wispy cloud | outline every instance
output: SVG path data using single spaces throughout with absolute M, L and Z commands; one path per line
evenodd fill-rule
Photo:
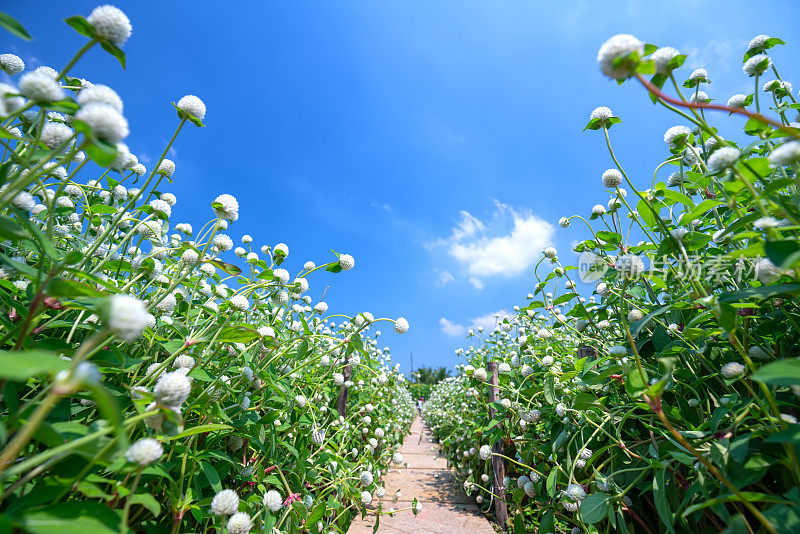
M 505 317 L 509 317 L 512 315 L 507 311 L 501 308 L 501 310 L 471 319 L 466 325 L 455 322 L 443 317 L 439 321 L 441 331 L 445 334 L 452 337 L 464 336 L 469 329 L 477 330 L 482 327 L 485 330 L 493 330 L 498 323 Z
M 439 284 L 441 285 L 445 285 L 455 280 L 454 276 L 448 270 L 444 270 L 439 273 Z
M 461 210 L 459 219 L 448 238 L 442 238 L 429 245 L 429 248 L 443 248 L 465 271 L 474 287 L 482 290 L 485 279 L 495 276 L 512 277 L 520 274 L 530 267 L 540 257 L 541 251 L 551 243 L 554 230 L 552 225 L 529 211 L 516 209 L 495 200 L 495 208 L 490 223 L 485 223 L 467 211 Z

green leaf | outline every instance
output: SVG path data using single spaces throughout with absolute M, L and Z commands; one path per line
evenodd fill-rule
M 29 236 L 26 231 L 16 222 L 11 218 L 0 213 L 0 238 L 7 239 L 13 241 L 18 241 Z
M 124 70 L 126 67 L 126 58 L 124 53 L 118 46 L 108 41 L 104 40 L 100 41 L 101 47 L 107 52 L 117 59 L 123 68 Z
M 231 326 L 223 328 L 218 337 L 216 338 L 218 342 L 241 343 L 248 343 L 260 338 L 260 334 L 257 332 L 248 328 Z
M 800 444 L 800 425 L 790 425 L 789 429 L 768 436 L 764 441 L 767 443 L 789 443 Z
M 59 298 L 66 298 L 79 296 L 98 297 L 106 296 L 105 294 L 86 284 L 76 281 L 61 278 L 57 278 L 50 281 L 46 292 L 48 296 Z
M 768 132 L 771 128 L 769 124 L 755 117 L 749 119 L 745 125 L 745 133 L 749 135 L 758 136 L 763 133 Z
M 64 19 L 66 23 L 78 32 L 79 34 L 91 39 L 95 39 L 95 33 L 94 28 L 84 17 L 80 16 L 72 16 Z
M 780 284 L 776 285 L 763 286 L 740 291 L 724 293 L 720 294 L 718 298 L 720 302 L 736 302 L 750 298 L 756 298 L 760 300 L 773 297 L 779 295 L 789 294 L 794 295 L 800 295 L 800 285 L 794 284 Z
M 587 524 L 593 524 L 602 520 L 607 516 L 610 506 L 610 499 L 608 495 L 603 493 L 593 493 L 584 499 L 580 506 L 580 513 L 582 521 Z
M 70 365 L 68 361 L 62 359 L 55 354 L 50 352 L 40 351 L 29 351 L 25 352 L 0 352 L 0 377 L 14 381 L 25 381 L 34 376 L 44 373 L 53 376 L 60 371 L 67 369 Z
M 24 510 L 22 514 L 16 518 L 25 532 L 33 534 L 118 534 L 121 520 L 118 511 L 112 510 L 98 502 L 76 502 L 72 501 L 48 506 L 42 509 Z
M 788 269 L 793 267 L 800 263 L 800 241 L 790 240 L 781 240 L 777 241 L 767 241 L 765 245 L 765 251 L 769 259 L 777 266 L 782 269 Z
M 161 512 L 161 506 L 152 494 L 147 494 L 143 493 L 141 494 L 137 494 L 128 497 L 131 503 L 141 505 L 152 513 L 154 517 L 158 517 Z
M 234 276 L 238 276 L 243 271 L 238 266 L 220 261 L 215 259 L 205 260 L 207 262 L 222 270 L 228 274 Z
M 9 15 L 3 12 L 0 12 L 0 26 L 13 35 L 28 41 L 33 40 L 21 23 Z
M 551 497 L 555 496 L 556 479 L 557 475 L 557 470 L 553 469 L 549 474 L 546 481 L 546 489 L 548 493 Z
M 667 492 L 665 484 L 665 469 L 658 469 L 653 480 L 653 484 L 654 500 L 657 511 L 662 523 L 670 533 L 674 533 L 672 513 L 671 513 L 667 497 Z
M 524 521 L 522 514 L 517 514 L 514 518 L 514 534 L 526 534 L 525 528 Z
M 91 159 L 101 167 L 106 167 L 112 163 L 116 157 L 116 147 L 102 141 L 95 139 L 93 143 L 86 144 L 83 148 L 87 155 Z
M 710 506 L 715 506 L 722 503 L 740 501 L 739 497 L 733 494 L 729 494 L 706 500 L 701 503 L 689 507 L 681 514 L 685 517 L 695 512 Z M 766 502 L 786 504 L 791 504 L 790 502 L 772 495 L 765 494 L 757 492 L 746 491 L 742 491 L 741 494 L 748 502 Z
M 635 398 L 640 396 L 648 386 L 647 377 L 647 373 L 643 369 L 644 375 L 639 371 L 638 367 L 633 367 L 628 372 L 626 377 L 625 386 L 626 391 L 631 398 Z
M 172 436 L 165 437 L 162 441 L 171 441 L 182 438 L 201 433 L 225 430 L 232 428 L 231 426 L 223 424 L 213 423 L 208 424 L 199 425 Z
M 216 470 L 210 463 L 203 461 L 201 464 L 201 468 L 206 478 L 214 491 L 217 492 L 221 491 L 222 487 L 220 477 Z
M 800 385 L 800 360 L 796 359 L 787 359 L 767 364 L 759 369 L 752 375 L 752 379 L 756 380 L 760 382 L 772 385 L 787 386 Z

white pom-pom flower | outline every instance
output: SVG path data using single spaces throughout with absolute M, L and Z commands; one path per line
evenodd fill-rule
M 19 93 L 33 101 L 39 103 L 43 103 L 52 102 L 60 100 L 64 97 L 64 93 L 60 86 L 52 77 L 40 72 L 30 72 L 25 74 L 20 78 L 19 87 Z
M 174 372 L 164 374 L 160 377 L 153 390 L 153 395 L 158 403 L 165 406 L 180 406 L 189 396 L 191 389 L 191 381 L 182 373 Z
M 206 111 L 206 105 L 200 98 L 194 95 L 185 95 L 177 102 L 177 107 L 189 115 L 201 120 L 205 117 Z
M 280 494 L 277 490 L 269 490 L 264 497 L 263 503 L 272 513 L 279 511 L 283 506 L 283 500 Z
M 126 458 L 128 462 L 144 466 L 151 464 L 160 458 L 164 454 L 163 446 L 156 440 L 152 438 L 143 438 L 132 444 L 125 453 Z
M 148 322 L 147 318 L 148 313 L 144 303 L 136 298 L 128 295 L 117 294 L 109 297 L 107 310 L 106 325 L 116 336 L 125 341 L 132 341 L 138 338 L 147 326 Z
M 94 28 L 96 34 L 101 38 L 109 41 L 119 46 L 123 45 L 131 35 L 132 31 L 132 27 L 130 21 L 123 11 L 111 5 L 102 5 L 95 8 L 87 18 L 87 22 Z
M 87 124 L 91 129 L 93 134 L 102 140 L 112 144 L 117 144 L 129 135 L 129 128 L 127 120 L 115 109 L 110 105 L 102 103 L 91 103 L 81 108 L 75 115 L 75 119 L 79 120 Z
M 606 41 L 599 49 L 597 59 L 601 72 L 607 76 L 614 79 L 624 79 L 631 75 L 632 72 L 638 62 L 631 62 L 627 58 L 635 53 L 640 57 L 644 52 L 644 44 L 635 37 L 627 34 L 618 34 Z M 624 58 L 621 63 L 615 66 L 615 63 L 618 58 Z
M 231 489 L 224 489 L 217 493 L 212 500 L 211 505 L 211 510 L 214 515 L 231 515 L 238 511 L 239 498 L 236 492 Z

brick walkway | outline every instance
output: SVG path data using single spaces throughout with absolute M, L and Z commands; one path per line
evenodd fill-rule
M 467 497 L 448 469 L 444 458 L 438 455 L 438 447 L 434 442 L 430 431 L 418 416 L 411 427 L 410 435 L 406 436 L 400 450 L 409 468 L 391 468 L 385 479 L 386 495 L 382 498 L 384 510 L 393 507 L 397 509 L 409 507 L 414 496 L 422 502 L 422 511 L 415 517 L 410 510 L 404 511 L 391 518 L 386 514 L 381 517 L 378 533 L 448 534 L 452 533 L 463 534 L 495 534 L 494 530 L 488 521 L 479 511 L 473 500 Z M 371 534 L 376 517 L 368 515 L 365 520 L 356 517 L 347 534 Z M 393 502 L 393 496 L 399 488 L 403 495 L 397 502 Z

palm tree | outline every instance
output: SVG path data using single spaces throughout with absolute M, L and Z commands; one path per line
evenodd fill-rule
M 435 369 L 425 366 L 418 368 L 416 372 L 412 374 L 411 380 L 415 383 L 431 385 L 435 384 L 450 376 L 450 370 L 443 366 Z

